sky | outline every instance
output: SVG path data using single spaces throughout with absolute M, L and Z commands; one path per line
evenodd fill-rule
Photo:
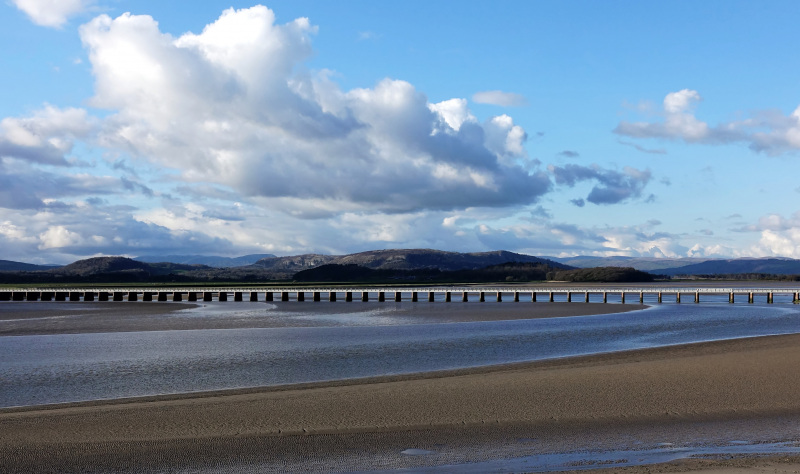
M 800 69 L 795 32 L 800 3 L 793 1 L 436 1 L 275 1 L 265 5 L 235 1 L 3 0 L 0 8 L 0 260 L 61 264 L 97 255 L 149 255 L 342 254 L 386 248 L 427 248 L 464 252 L 506 250 L 539 256 L 738 257 L 800 257 Z

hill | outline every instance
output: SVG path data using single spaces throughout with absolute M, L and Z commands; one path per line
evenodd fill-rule
M 609 267 L 628 267 L 643 271 L 661 273 L 660 269 L 673 268 L 677 268 L 704 262 L 712 260 L 707 258 L 668 258 L 613 256 L 609 257 L 580 256 L 574 257 L 544 257 L 573 267 L 582 268 Z
M 269 258 L 275 258 L 274 254 L 252 254 L 244 256 L 234 257 L 211 256 L 197 255 L 181 255 L 143 256 L 135 257 L 134 260 L 147 263 L 159 263 L 166 262 L 178 264 L 195 265 L 203 265 L 218 268 L 225 268 L 245 266 L 251 265 L 262 259 Z
M 794 259 L 772 258 L 742 258 L 727 260 L 710 260 L 700 263 L 673 268 L 666 268 L 658 271 L 663 274 L 671 276 L 684 275 L 717 275 L 750 274 L 795 275 L 800 273 L 800 260 Z
M 19 262 L 3 260 L 0 260 L 0 272 L 32 271 L 37 271 L 48 270 L 53 268 L 57 268 L 59 266 L 53 265 L 38 265 Z

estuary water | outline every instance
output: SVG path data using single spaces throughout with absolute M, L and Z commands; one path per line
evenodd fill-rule
M 485 322 L 426 323 L 426 317 L 409 318 L 409 312 L 394 314 L 386 309 L 396 304 L 368 303 L 353 312 L 351 304 L 316 304 L 304 313 L 281 313 L 280 305 L 260 303 L 220 303 L 159 316 L 167 319 L 178 314 L 190 318 L 261 317 L 302 319 L 304 324 L 287 327 L 91 333 L 0 337 L 0 407 L 6 407 L 263 386 L 474 367 L 715 340 L 800 332 L 800 306 L 789 304 L 734 304 L 707 302 L 699 304 L 663 304 L 639 311 L 601 315 Z M 502 311 L 517 303 L 486 303 L 481 303 L 486 311 Z M 435 311 L 446 303 L 412 305 L 415 312 Z

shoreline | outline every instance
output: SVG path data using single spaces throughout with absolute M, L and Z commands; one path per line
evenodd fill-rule
M 797 439 L 800 416 L 800 379 L 791 376 L 800 361 L 800 334 L 708 342 L 449 371 L 271 387 L 41 406 L 0 409 L 0 459 L 13 459 L 16 464 L 0 465 L 8 470 L 60 464 L 83 469 L 137 465 L 145 469 L 160 458 L 166 467 L 187 467 L 221 462 L 232 467 L 243 461 L 267 471 L 286 462 L 313 469 L 313 461 L 363 470 L 509 458 L 543 450 L 608 449 L 630 440 L 630 432 L 657 445 L 658 440 L 684 438 L 704 427 L 709 430 L 708 439 L 735 435 L 754 441 L 753 431 Z M 402 447 L 438 453 L 430 456 L 401 455 Z M 191 458 L 180 458 L 181 449 L 194 453 Z M 538 439 L 531 445 L 517 440 Z

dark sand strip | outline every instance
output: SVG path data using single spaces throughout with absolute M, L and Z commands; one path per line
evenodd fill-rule
M 617 447 L 635 432 L 638 440 L 652 440 L 705 430 L 718 434 L 747 436 L 756 427 L 781 439 L 800 435 L 800 334 L 706 343 L 480 369 L 253 390 L 0 410 L 0 470 L 21 471 L 54 466 L 63 469 L 120 469 L 126 465 L 144 469 L 215 466 L 264 470 L 292 467 L 362 469 L 483 460 L 492 457 L 520 456 L 548 449 L 552 451 L 585 449 L 587 445 Z M 406 456 L 399 452 L 409 448 L 426 449 L 439 453 L 434 456 Z

